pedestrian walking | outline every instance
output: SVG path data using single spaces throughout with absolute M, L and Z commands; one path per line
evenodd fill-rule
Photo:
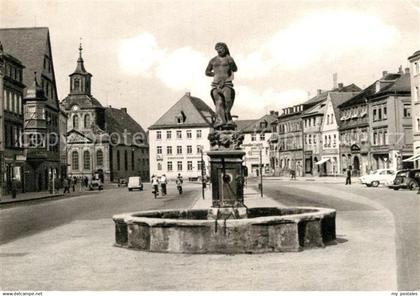
M 351 185 L 351 167 L 349 167 L 346 172 L 346 181 L 345 185 Z
M 84 180 L 84 187 L 86 187 L 87 189 L 88 185 L 88 180 L 87 176 L 85 176 L 83 182 Z
M 70 193 L 69 188 L 69 180 L 68 178 L 64 178 L 63 183 L 64 190 L 63 194 L 68 193 Z
M 166 187 L 167 183 L 167 179 L 165 174 L 163 174 L 160 179 L 160 182 L 162 194 L 164 197 L 167 193 Z
M 73 178 L 72 187 L 73 192 L 75 192 L 75 187 L 77 183 L 77 179 L 75 175 Z
M 183 182 L 183 178 L 180 173 L 179 173 L 176 180 L 176 183 L 179 194 L 182 194 L 183 191 L 182 186 Z
M 153 175 L 152 174 L 151 182 L 153 187 L 153 191 L 152 191 L 156 199 L 156 196 L 158 196 L 159 192 L 159 180 L 157 176 Z

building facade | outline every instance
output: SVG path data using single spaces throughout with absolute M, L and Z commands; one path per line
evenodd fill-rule
M 413 137 L 413 157 L 414 157 L 412 161 L 415 167 L 416 168 L 420 168 L 420 50 L 417 51 L 411 56 L 408 59 L 410 63 L 411 71 L 410 69 L 411 83 L 412 111 Z
M 11 193 L 12 181 L 14 182 L 17 188 L 17 192 L 23 192 L 25 187 L 24 168 L 25 155 L 24 154 L 22 138 L 23 132 L 23 93 L 25 87 L 23 83 L 23 64 L 16 58 L 6 53 L 0 42 L 0 97 L 1 95 L 0 111 L 0 194 L 6 195 Z
M 404 160 L 409 159 L 413 154 L 412 108 L 411 103 L 411 97 L 410 74 L 408 70 L 404 73 L 401 67 L 397 73 L 390 73 L 384 72 L 383 77 L 375 82 L 375 93 L 368 97 L 369 123 L 371 130 L 371 146 L 370 161 L 372 170 L 383 168 L 390 168 L 395 169 L 408 168 L 412 166 L 412 162 L 405 162 Z
M 213 110 L 200 99 L 192 96 L 187 93 L 181 98 L 151 126 L 149 128 L 150 160 L 150 175 L 156 175 L 160 176 L 164 174 L 170 179 L 174 179 L 180 174 L 186 179 L 196 179 L 201 176 L 203 164 L 201 160 L 203 157 L 204 163 L 204 168 L 208 176 L 209 163 L 206 152 L 210 150 L 210 146 L 208 136 L 210 132 L 212 120 L 215 116 Z
M 129 116 L 126 108 L 117 109 L 110 107 L 103 107 L 99 101 L 91 95 L 91 89 L 92 75 L 85 69 L 81 45 L 79 46 L 79 55 L 75 71 L 70 75 L 70 91 L 67 97 L 61 101 L 61 107 L 67 118 L 67 144 L 65 153 L 68 165 L 67 175 L 74 177 L 86 178 L 98 177 L 104 182 L 116 182 L 122 179 L 126 179 L 131 176 L 140 176 L 144 180 L 148 180 L 148 154 L 147 137 L 145 132 L 140 125 Z
M 279 175 L 288 175 L 292 169 L 296 172 L 296 176 L 303 176 L 303 139 L 302 120 L 301 115 L 304 110 L 305 105 L 301 104 L 292 107 L 284 108 L 282 113 L 278 118 L 278 142 L 279 164 Z
M 369 136 L 370 134 L 368 111 L 367 97 L 374 92 L 374 84 L 365 89 L 360 93 L 356 95 L 348 101 L 343 103 L 338 106 L 339 110 L 340 124 L 339 130 L 340 134 L 340 145 L 341 167 L 344 169 L 351 169 L 354 176 L 359 176 L 367 174 L 369 172 L 370 164 L 369 160 L 370 146 Z
M 255 120 L 240 120 L 236 121 L 238 128 L 244 135 L 242 147 L 246 153 L 244 157 L 244 164 L 247 168 L 249 176 L 260 176 L 260 163 L 261 161 L 263 175 L 272 175 L 273 171 L 273 168 L 270 164 L 270 144 L 268 140 L 271 138 L 272 131 L 271 124 L 277 120 L 278 112 L 270 111 L 270 113 L 265 115 L 259 119 Z M 261 160 L 259 159 L 261 154 Z
M 325 103 L 326 102 L 322 101 L 317 104 L 309 108 L 302 113 L 304 145 L 304 169 L 305 175 L 319 176 L 321 171 L 320 172 L 320 167 L 315 164 L 321 159 L 322 151 L 322 147 L 321 130 L 324 116 L 325 108 Z
M 329 92 L 325 104 L 325 110 L 322 122 L 321 132 L 322 146 L 322 153 L 321 160 L 315 163 L 320 166 L 320 174 L 324 176 L 327 175 L 336 175 L 343 174 L 347 168 L 342 167 L 340 156 L 340 147 L 339 128 L 341 124 L 338 107 L 341 104 L 351 99 L 351 98 L 358 93 L 348 92 Z
M 24 171 L 25 191 L 34 191 L 47 190 L 51 185 L 53 177 L 57 177 L 61 166 L 60 161 L 59 140 L 60 136 L 58 122 L 59 108 L 53 58 L 48 27 L 38 28 L 22 28 L 0 29 L 0 39 L 8 52 L 17 58 L 25 65 L 22 76 L 23 83 L 26 87 L 24 93 L 24 144 L 26 151 L 26 159 Z

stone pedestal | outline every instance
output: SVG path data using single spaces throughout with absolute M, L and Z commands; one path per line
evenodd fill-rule
M 244 207 L 243 201 L 244 201 L 243 193 L 244 179 L 242 170 L 242 158 L 245 154 L 245 152 L 240 150 L 218 150 L 214 151 L 210 151 L 207 153 L 210 158 L 212 189 L 212 207 L 217 208 L 235 208 Z

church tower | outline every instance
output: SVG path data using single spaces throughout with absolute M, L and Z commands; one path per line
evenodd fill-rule
M 82 56 L 82 51 L 83 49 L 81 44 L 80 43 L 79 50 L 79 57 L 77 61 L 77 66 L 75 70 L 72 74 L 68 75 L 70 76 L 70 94 L 80 94 L 91 95 L 91 79 L 92 75 L 88 72 L 86 70 L 84 66 L 84 62 Z

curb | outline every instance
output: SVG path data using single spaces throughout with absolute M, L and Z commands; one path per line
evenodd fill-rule
M 50 195 L 39 197 L 23 199 L 16 199 L 0 201 L 0 206 L 4 204 L 10 204 L 19 203 L 27 201 L 41 200 L 45 199 L 58 197 L 63 196 L 65 195 L 63 194 L 52 194 Z

